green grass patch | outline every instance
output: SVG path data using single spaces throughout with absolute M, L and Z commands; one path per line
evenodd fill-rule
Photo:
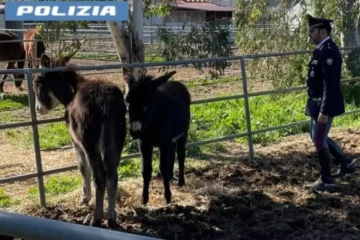
M 54 123 L 39 125 L 38 127 L 40 146 L 41 149 L 51 149 L 56 148 L 70 144 L 71 142 L 70 136 L 67 128 L 65 122 L 58 122 Z M 31 148 L 33 145 L 33 133 L 31 127 L 25 127 L 23 128 L 19 128 L 8 130 L 5 133 L 8 138 L 13 141 L 27 149 Z
M 9 207 L 11 204 L 11 199 L 9 195 L 7 195 L 5 189 L 0 188 L 0 207 Z
M 121 159 L 120 166 L 118 169 L 119 178 L 121 179 L 128 178 L 141 177 L 141 159 L 139 158 L 134 158 L 130 159 L 122 160 Z M 152 166 L 153 172 L 153 173 L 159 171 L 159 161 L 158 154 L 153 154 Z M 155 151 L 158 148 L 154 148 Z
M 57 196 L 59 195 L 68 193 L 73 191 L 81 186 L 82 182 L 80 176 L 53 176 L 48 178 L 45 182 L 45 190 L 46 194 L 48 194 L 52 196 Z M 39 195 L 39 191 L 38 186 L 33 186 L 29 188 L 29 194 L 36 197 Z
M 0 111 L 5 111 L 18 109 L 20 108 L 29 106 L 28 97 L 27 95 L 10 95 L 6 94 L 2 96 L 0 100 Z
M 18 205 L 20 202 L 19 200 L 15 200 L 13 199 L 7 194 L 5 189 L 4 188 L 0 188 L 0 208 L 6 208 L 14 205 Z
M 8 100 L 4 100 L 0 101 L 0 111 L 11 110 L 22 108 L 22 104 L 15 102 L 12 101 L 7 99 Z
M 191 142 L 220 137 L 239 133 L 246 132 L 246 121 L 243 99 L 223 101 L 191 106 L 191 126 L 189 140 Z M 250 111 L 251 115 L 251 126 L 252 130 L 257 130 L 291 123 L 310 119 L 304 114 L 306 101 L 306 93 L 302 91 L 285 94 L 269 96 L 259 96 L 249 98 Z M 253 136 L 253 142 L 265 144 L 275 141 L 282 137 L 294 134 L 308 132 L 309 126 L 305 125 L 254 135 Z M 349 111 L 360 107 L 360 103 L 359 86 L 348 87 L 344 85 L 344 92 L 346 104 L 346 110 Z M 351 114 L 353 115 L 342 116 L 335 119 L 333 126 L 360 126 L 360 114 Z M 239 142 L 246 142 L 247 138 L 238 139 Z

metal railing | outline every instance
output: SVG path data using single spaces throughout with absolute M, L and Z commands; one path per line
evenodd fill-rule
M 5 212 L 6 211 L 0 211 L 0 233 L 3 236 L 8 236 L 20 238 L 28 240 L 68 240 L 72 239 L 101 240 L 156 240 L 161 238 L 156 238 L 133 234 L 83 225 L 65 222 L 43 218 L 23 215 L 21 214 Z
M 187 143 L 187 148 L 234 139 L 241 137 L 247 137 L 248 141 L 249 157 L 250 162 L 254 160 L 254 153 L 252 137 L 255 134 L 278 130 L 300 125 L 308 124 L 310 121 L 303 121 L 252 131 L 251 128 L 251 120 L 250 109 L 248 101 L 249 97 L 275 94 L 303 90 L 307 87 L 304 86 L 277 90 L 248 93 L 246 67 L 246 60 L 249 59 L 295 55 L 312 53 L 308 50 L 306 51 L 297 51 L 277 53 L 255 54 L 238 56 L 188 60 L 156 63 L 113 64 L 109 65 L 83 66 L 74 67 L 77 71 L 88 70 L 101 70 L 118 69 L 124 67 L 142 67 L 165 66 L 172 66 L 184 64 L 204 63 L 226 61 L 240 61 L 241 65 L 241 71 L 243 94 L 215 98 L 203 99 L 192 101 L 192 104 L 198 104 L 244 98 L 244 107 L 246 119 L 246 132 L 239 133 L 214 139 L 209 139 L 191 143 Z M 41 156 L 40 152 L 39 141 L 38 125 L 48 123 L 59 122 L 65 120 L 62 117 L 43 120 L 37 120 L 35 108 L 34 94 L 32 90 L 32 74 L 48 72 L 65 69 L 63 67 L 56 68 L 36 69 L 18 69 L 0 70 L 0 74 L 9 73 L 22 73 L 27 75 L 29 105 L 31 110 L 31 121 L 27 122 L 11 123 L 0 125 L 0 130 L 3 129 L 27 126 L 32 126 L 33 134 L 35 156 L 35 160 L 37 172 L 28 174 L 4 178 L 0 179 L 0 184 L 8 183 L 16 181 L 25 180 L 36 177 L 38 178 L 40 201 L 41 206 L 45 207 L 46 205 L 43 176 L 66 171 L 74 170 L 78 167 L 76 165 L 45 171 L 42 170 Z M 140 153 L 136 153 L 121 157 L 124 159 L 139 157 Z M 357 109 L 346 112 L 344 115 L 359 113 L 360 109 Z M 360 78 L 352 78 L 342 82 L 352 82 L 360 80 Z M 341 48 L 341 50 L 347 50 L 358 49 L 359 47 L 349 47 L 345 48 Z

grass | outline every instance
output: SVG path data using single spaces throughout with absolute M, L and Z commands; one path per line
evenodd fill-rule
M 6 208 L 11 206 L 20 204 L 19 200 L 11 198 L 6 192 L 7 191 L 3 188 L 0 188 L 0 208 Z
M 45 182 L 45 192 L 51 196 L 56 196 L 64 194 L 71 192 L 81 186 L 81 177 L 79 176 L 50 176 Z M 32 196 L 36 197 L 39 195 L 39 191 L 38 186 L 33 186 L 29 188 L 29 192 L 30 196 Z
M 233 134 L 246 132 L 246 121 L 243 98 L 234 100 L 223 101 L 201 104 L 191 105 L 191 124 L 189 138 L 189 142 L 199 141 L 204 139 L 217 138 Z M 252 130 L 257 130 L 277 126 L 310 119 L 304 114 L 306 99 L 306 93 L 303 91 L 276 95 L 250 97 L 249 100 L 251 119 L 251 126 Z M 51 149 L 70 144 L 70 138 L 64 122 L 39 125 L 40 145 L 42 149 Z M 267 144 L 276 141 L 281 137 L 308 131 L 309 127 L 305 125 L 259 134 L 253 136 L 253 143 Z M 27 148 L 32 148 L 32 131 L 30 127 L 27 128 L 13 129 L 7 131 L 7 136 L 18 143 Z M 355 86 L 351 87 L 344 86 L 344 92 L 347 111 L 360 107 L 360 86 Z M 337 118 L 334 122 L 334 126 L 360 126 L 360 114 L 353 114 Z M 124 153 L 126 154 L 134 153 L 138 151 L 136 143 L 128 135 Z M 210 83 L 210 81 L 204 80 L 200 80 L 195 83 L 202 86 Z M 223 78 L 224 82 L 235 81 L 231 78 Z M 246 137 L 237 140 L 243 142 L 247 141 Z
M 28 100 L 28 96 L 26 95 L 3 95 L 0 100 L 0 111 L 6 111 L 20 109 L 20 108 L 29 106 Z

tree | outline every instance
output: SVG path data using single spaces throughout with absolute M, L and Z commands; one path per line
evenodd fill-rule
M 64 35 L 64 30 L 70 30 L 70 32 L 74 34 L 78 29 L 82 28 L 86 29 L 89 28 L 87 21 L 77 21 L 79 22 L 71 21 L 45 21 L 44 25 L 38 25 L 36 27 L 39 31 L 44 41 L 49 48 L 49 45 L 59 41 L 58 49 L 52 49 L 55 50 L 55 55 L 61 55 L 65 52 L 71 52 L 76 49 L 78 50 L 84 43 L 87 39 L 86 38 L 80 39 L 74 37 L 70 39 L 70 43 L 66 41 L 69 39 L 61 39 Z
M 236 43 L 240 53 L 250 54 L 262 52 L 278 52 L 304 50 L 312 50 L 314 46 L 309 45 L 307 41 L 307 21 L 306 14 L 310 13 L 317 17 L 330 18 L 334 19 L 335 26 L 332 35 L 335 42 L 342 46 L 346 46 L 357 45 L 359 14 L 360 13 L 358 1 L 354 0 L 331 0 L 327 1 L 319 0 L 306 0 L 294 1 L 284 0 L 272 1 L 276 7 L 269 7 L 269 0 L 236 0 L 238 8 L 234 16 L 236 25 L 239 30 L 237 34 Z M 269 58 L 265 58 L 249 62 L 250 67 L 257 70 L 260 74 L 254 77 L 264 80 L 272 80 L 274 88 L 281 87 L 287 87 L 299 84 L 304 84 L 306 79 L 307 65 L 309 58 L 307 55 L 294 55 L 296 56 Z M 344 65 L 344 75 L 349 74 L 348 70 L 351 70 L 351 63 L 347 60 L 347 69 Z
M 114 40 L 118 55 L 122 63 L 143 63 L 145 58 L 144 54 L 143 35 L 143 27 L 144 11 L 147 18 L 152 14 L 156 14 L 162 16 L 164 16 L 170 12 L 171 8 L 169 4 L 175 2 L 175 0 L 145 0 L 144 3 L 140 0 L 129 0 L 129 21 L 126 28 L 123 22 L 107 21 L 108 26 Z M 133 68 L 127 69 L 123 68 L 123 75 L 126 85 L 126 93 L 128 89 L 128 77 L 129 75 L 133 76 L 136 81 L 147 72 L 145 68 Z

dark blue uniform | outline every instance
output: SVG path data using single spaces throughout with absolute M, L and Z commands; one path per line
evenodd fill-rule
M 308 65 L 308 77 L 307 81 L 308 91 L 308 97 L 305 114 L 313 118 L 317 118 L 320 112 L 329 117 L 334 117 L 343 114 L 345 110 L 344 98 L 341 89 L 340 82 L 341 74 L 342 58 L 338 48 L 331 38 L 329 38 L 318 48 L 316 48 Z
M 309 37 L 317 46 L 308 65 L 308 77 L 307 81 L 308 91 L 308 96 L 305 114 L 311 117 L 310 126 L 310 136 L 315 147 L 318 153 L 320 168 L 320 178 L 315 183 L 311 184 L 315 190 L 326 191 L 333 191 L 335 187 L 335 182 L 334 177 L 340 177 L 348 173 L 354 172 L 356 168 L 355 162 L 348 158 L 335 141 L 328 136 L 334 117 L 341 115 L 345 112 L 345 105 L 340 82 L 341 77 L 342 57 L 337 46 L 330 37 L 332 20 L 327 19 L 315 18 L 308 14 Z M 340 170 L 333 176 L 331 173 L 331 154 L 341 163 Z

